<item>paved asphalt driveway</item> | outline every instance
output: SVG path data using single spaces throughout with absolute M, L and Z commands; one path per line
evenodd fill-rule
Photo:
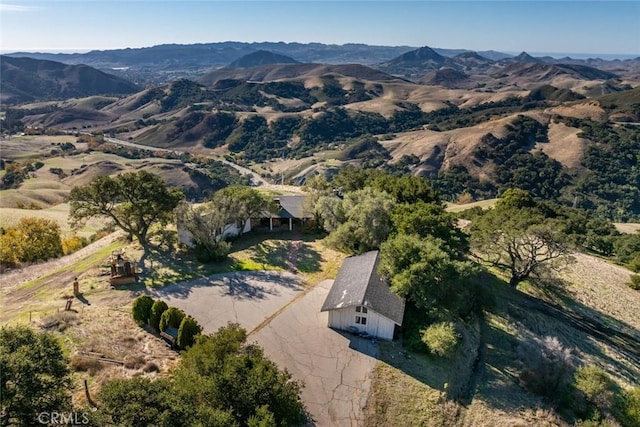
M 319 312 L 333 281 L 329 279 L 319 284 L 300 299 L 291 304 L 262 328 L 249 337 L 249 341 L 255 341 L 265 349 L 265 354 L 280 366 L 289 370 L 295 379 L 303 380 L 305 384 L 302 397 L 313 419 L 314 424 L 318 426 L 352 426 L 363 425 L 363 409 L 370 390 L 370 375 L 376 363 L 377 347 L 368 340 L 337 332 L 327 327 L 328 314 Z
M 258 271 L 256 272 L 243 272 L 227 273 L 170 285 L 148 292 L 152 297 L 161 299 L 171 306 L 178 307 L 196 319 L 203 328 L 205 333 L 212 333 L 229 322 L 237 322 L 248 331 L 252 330 L 283 307 L 304 290 L 301 282 L 297 276 L 288 272 Z

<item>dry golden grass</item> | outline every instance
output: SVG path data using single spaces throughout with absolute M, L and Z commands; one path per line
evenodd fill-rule
M 579 129 L 569 127 L 562 123 L 555 123 L 551 122 L 549 126 L 548 137 L 550 142 L 546 143 L 538 143 L 535 148 L 542 151 L 550 157 L 558 161 L 568 168 L 575 168 L 580 167 L 581 163 L 582 155 L 588 141 L 578 137 Z
M 404 155 L 416 155 L 422 160 L 426 160 L 434 154 L 434 150 L 439 150 L 444 151 L 451 140 L 449 136 L 446 132 L 436 132 L 428 130 L 420 130 L 397 134 L 395 138 L 385 141 L 381 141 L 381 145 L 387 149 L 393 157 L 393 161 L 397 161 Z
M 458 405 L 446 399 L 443 393 L 407 375 L 400 370 L 384 362 L 377 362 L 372 375 L 372 383 L 371 390 L 364 409 L 365 417 L 364 425 L 374 427 L 416 426 L 423 425 L 442 426 L 455 425 L 459 409 Z
M 476 176 L 480 179 L 486 179 L 491 173 L 491 168 L 487 165 L 478 165 L 472 161 L 473 156 L 479 145 L 482 139 L 486 134 L 491 133 L 497 138 L 501 138 L 505 136 L 507 131 L 506 126 L 512 122 L 518 115 L 510 116 L 485 122 L 472 127 L 456 129 L 451 131 L 443 132 L 449 136 L 449 142 L 444 153 L 444 158 L 442 164 L 442 168 L 446 170 L 455 165 L 461 165 L 466 167 L 472 175 Z
M 375 98 L 370 100 L 347 104 L 345 108 L 349 110 L 361 112 L 368 112 L 381 114 L 383 116 L 388 118 L 392 116 L 394 112 L 400 109 L 396 104 L 394 100 L 390 98 Z
M 459 212 L 476 207 L 479 207 L 483 209 L 487 209 L 493 207 L 498 199 L 490 199 L 486 200 L 464 204 L 455 204 L 451 203 L 447 204 L 446 211 L 454 213 Z
M 575 254 L 575 263 L 570 264 L 557 274 L 564 282 L 563 291 L 567 293 L 573 300 L 589 309 L 605 314 L 625 323 L 634 329 L 640 340 L 640 292 L 633 290 L 626 285 L 632 272 L 624 267 L 618 266 L 596 257 L 582 254 Z
M 31 209 L 6 208 L 0 207 L 0 227 L 8 227 L 15 226 L 22 218 L 29 217 L 36 217 L 55 221 L 60 227 L 62 235 L 69 235 L 75 232 L 68 223 L 69 207 L 68 203 L 63 203 L 44 209 L 35 210 Z M 90 220 L 81 228 L 77 230 L 77 234 L 84 237 L 89 237 L 105 225 L 103 220 L 95 218 Z
M 636 234 L 640 232 L 640 223 L 614 223 L 614 225 L 619 232 L 623 233 L 632 234 Z
M 115 309 L 106 306 L 84 311 L 79 325 L 68 329 L 62 336 L 69 351 L 74 354 L 72 361 L 77 360 L 74 377 L 76 384 L 81 384 L 82 380 L 88 380 L 91 395 L 95 396 L 104 383 L 111 380 L 139 375 L 164 375 L 177 363 L 178 355 L 167 347 L 161 339 L 139 327 L 131 318 L 129 305 Z M 73 396 L 75 404 L 86 404 L 83 388 L 77 387 Z M 121 362 L 122 365 L 99 361 L 100 357 Z
M 549 112 L 552 114 L 557 114 L 563 116 L 594 120 L 595 121 L 599 121 L 605 117 L 605 113 L 604 111 L 597 101 L 582 101 L 582 102 L 565 105 L 561 105 L 550 109 Z

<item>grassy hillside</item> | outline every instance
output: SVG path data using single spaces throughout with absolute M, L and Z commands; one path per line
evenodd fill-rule
M 610 116 L 612 120 L 627 122 L 636 122 L 640 121 L 640 87 L 627 91 L 605 95 L 595 99 L 600 105 Z
M 2 56 L 1 67 L 2 101 L 11 103 L 28 102 L 36 100 L 61 99 L 74 97 L 107 94 L 130 94 L 140 89 L 134 84 L 121 78 L 103 72 L 85 65 L 68 65 L 58 62 L 28 58 L 24 57 L 18 58 Z
M 308 175 L 287 174 L 298 182 L 330 165 L 314 155 L 322 152 L 325 160 L 355 163 L 367 167 L 382 167 L 398 173 L 411 173 L 431 178 L 447 200 L 493 198 L 506 188 L 515 186 L 526 189 L 536 196 L 578 206 L 617 221 L 636 220 L 640 215 L 640 194 L 635 190 L 637 178 L 638 130 L 637 126 L 616 124 L 618 120 L 632 120 L 640 102 L 638 89 L 621 90 L 603 97 L 584 99 L 572 85 L 560 84 L 554 86 L 531 75 L 545 70 L 555 78 L 603 78 L 610 75 L 574 66 L 549 65 L 539 62 L 505 65 L 506 80 L 512 74 L 529 82 L 530 90 L 504 84 L 499 90 L 481 86 L 466 90 L 383 79 L 355 67 L 318 69 L 317 64 L 267 66 L 269 72 L 289 70 L 291 75 L 253 77 L 248 81 L 247 70 L 227 70 L 223 73 L 246 73 L 218 75 L 210 86 L 187 80 L 179 80 L 158 88 L 152 88 L 104 106 L 105 100 L 88 101 L 43 114 L 25 116 L 25 122 L 74 127 L 92 125 L 149 146 L 169 147 L 201 154 L 230 154 L 236 162 L 249 164 L 273 162 L 277 159 L 302 160 Z M 373 136 L 379 143 L 366 142 Z
M 167 185 L 180 188 L 189 199 L 203 199 L 216 190 L 230 183 L 245 183 L 248 179 L 243 177 L 234 169 L 212 160 L 186 156 L 159 157 L 152 152 L 105 143 L 97 139 L 84 136 L 77 138 L 69 136 L 40 136 L 17 136 L 6 140 L 7 150 L 2 153 L 4 172 L 1 178 L 0 201 L 0 208 L 13 208 L 42 209 L 65 202 L 71 188 L 89 183 L 94 177 L 144 169 L 161 176 Z
M 29 217 L 33 217 L 42 218 L 55 221 L 60 226 L 61 232 L 64 235 L 74 232 L 68 222 L 69 206 L 66 202 L 44 209 L 38 210 L 0 207 L 0 228 L 6 228 L 16 225 L 22 218 Z M 86 223 L 82 228 L 77 231 L 77 234 L 83 237 L 89 237 L 101 229 L 104 225 L 103 220 L 93 219 Z

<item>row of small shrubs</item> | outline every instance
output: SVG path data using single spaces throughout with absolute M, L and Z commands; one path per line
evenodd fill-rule
M 189 348 L 194 344 L 196 336 L 202 332 L 202 329 L 195 319 L 187 315 L 181 310 L 177 308 L 168 306 L 164 301 L 156 300 L 143 294 L 135 299 L 132 306 L 132 315 L 135 321 L 142 324 L 147 324 L 157 331 L 165 332 L 170 326 L 178 329 L 176 344 L 178 348 L 183 350 Z

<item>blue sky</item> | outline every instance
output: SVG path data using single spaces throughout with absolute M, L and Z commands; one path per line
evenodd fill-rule
M 506 52 L 622 54 L 640 56 L 640 1 L 617 1 L 420 1 L 399 2 L 377 1 L 167 1 L 163 0 L 95 1 L 40 1 L 0 0 L 0 50 L 5 51 L 50 51 L 106 49 L 149 46 L 167 43 L 187 44 L 226 41 L 265 41 L 345 43 L 422 46 L 479 50 L 497 50 Z

